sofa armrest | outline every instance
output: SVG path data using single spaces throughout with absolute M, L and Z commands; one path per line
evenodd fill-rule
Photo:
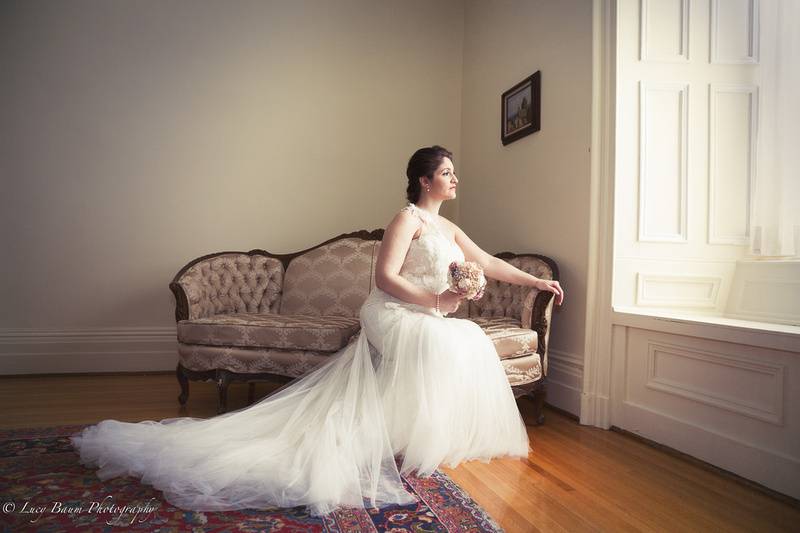
M 217 314 L 241 312 L 264 313 L 278 313 L 285 269 L 279 259 L 265 255 L 264 251 L 254 250 L 250 252 L 219 252 L 195 259 L 182 268 L 173 279 L 169 286 L 175 296 L 176 302 L 175 321 L 205 317 Z
M 549 291 L 541 291 L 537 289 L 532 289 L 528 294 L 523 304 L 521 322 L 522 328 L 530 328 L 537 332 L 538 342 L 537 350 L 541 358 L 543 375 L 547 375 L 547 365 L 550 329 L 555 294 Z
M 496 280 L 489 280 L 484 296 L 481 300 L 470 302 L 470 316 L 509 316 L 519 319 L 522 327 L 537 330 L 538 338 L 537 352 L 541 355 L 543 373 L 546 374 L 547 364 L 547 354 L 554 295 L 551 291 L 541 291 L 533 287 L 514 285 Z M 496 257 L 507 261 L 518 268 L 541 279 L 559 280 L 558 266 L 555 261 L 546 256 L 538 254 L 518 254 L 510 252 L 496 253 Z

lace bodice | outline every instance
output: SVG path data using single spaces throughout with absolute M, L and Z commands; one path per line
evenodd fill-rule
M 400 271 L 401 276 L 432 293 L 439 294 L 448 288 L 448 266 L 453 261 L 464 261 L 465 257 L 460 247 L 447 236 L 434 216 L 409 202 L 401 211 L 409 211 L 421 219 L 423 223 L 420 236 L 412 241 Z M 425 307 L 398 299 L 375 286 L 370 293 L 361 310 L 362 320 L 366 311 L 376 304 L 392 309 L 419 311 L 432 314 L 436 314 L 433 308 Z
M 400 275 L 412 282 L 425 288 L 433 293 L 440 293 L 448 288 L 448 266 L 453 261 L 464 261 L 464 256 L 460 247 L 447 236 L 434 216 L 412 203 L 408 203 L 402 210 L 410 212 L 420 218 L 423 224 L 420 236 L 412 241 L 403 265 L 400 271 Z

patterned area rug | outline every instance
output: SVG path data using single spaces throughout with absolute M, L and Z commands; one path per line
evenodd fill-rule
M 0 430 L 0 532 L 101 532 L 124 531 L 173 532 L 181 531 L 200 532 L 349 532 L 497 532 L 502 530 L 476 503 L 445 474 L 439 471 L 427 479 L 403 475 L 405 487 L 419 498 L 416 504 L 377 510 L 342 509 L 322 518 L 309 516 L 304 507 L 251 509 L 231 512 L 195 512 L 178 509 L 162 499 L 161 492 L 130 477 L 118 477 L 103 482 L 96 477 L 95 470 L 82 466 L 67 437 L 83 429 L 83 424 L 48 428 Z

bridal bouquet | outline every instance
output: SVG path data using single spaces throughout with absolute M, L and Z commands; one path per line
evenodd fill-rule
M 475 262 L 467 261 L 459 263 L 454 261 L 449 264 L 448 274 L 449 290 L 464 296 L 469 300 L 476 300 L 482 298 L 487 282 L 482 267 Z

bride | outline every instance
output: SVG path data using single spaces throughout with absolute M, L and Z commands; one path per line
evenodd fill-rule
M 538 279 L 481 250 L 459 227 L 437 213 L 443 201 L 455 198 L 457 181 L 450 152 L 440 146 L 418 149 L 407 164 L 408 202 L 386 228 L 376 265 L 376 284 L 360 310 L 361 329 L 357 338 L 316 369 L 250 406 L 207 419 L 181 417 L 135 423 L 105 420 L 69 437 L 83 464 L 98 468 L 97 475 L 103 480 L 122 475 L 134 476 L 162 491 L 167 502 L 185 510 L 216 511 L 272 506 L 287 507 L 306 505 L 312 515 L 327 514 L 339 506 L 358 507 L 416 503 L 416 497 L 404 489 L 400 474 L 414 471 L 419 476 L 430 476 L 441 463 L 453 467 L 463 461 L 504 456 L 527 457 L 530 449 L 527 433 L 505 373 L 490 338 L 471 320 L 445 317 L 459 307 L 462 297 L 448 290 L 447 268 L 451 261 L 471 260 L 483 266 L 485 276 L 554 292 L 559 306 L 565 295 L 558 282 Z

